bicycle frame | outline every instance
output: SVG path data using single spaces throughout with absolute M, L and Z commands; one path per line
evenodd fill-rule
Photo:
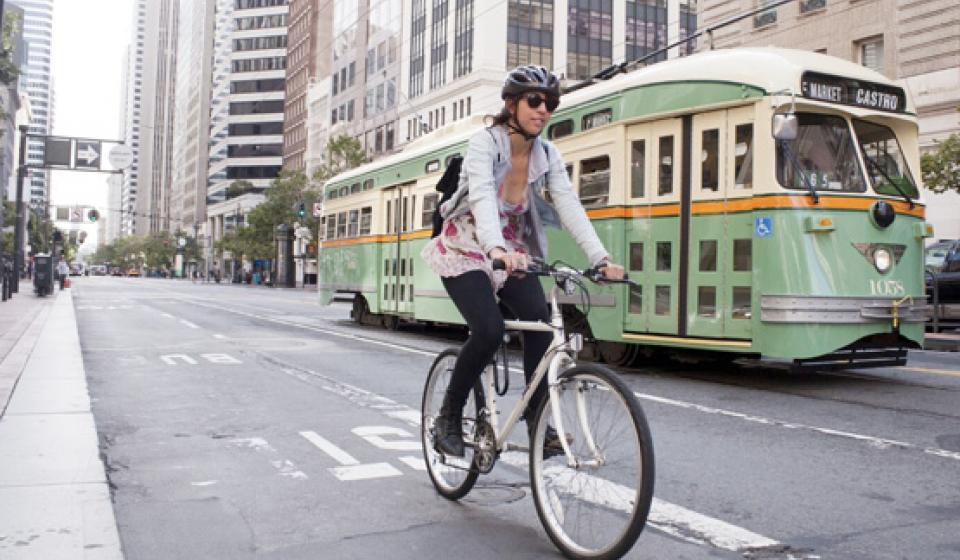
M 541 381 L 546 376 L 549 402 L 557 432 L 564 435 L 563 422 L 560 412 L 558 374 L 563 365 L 575 363 L 572 355 L 579 351 L 582 341 L 579 334 L 569 341 L 565 337 L 562 315 L 556 299 L 561 288 L 556 285 L 552 288 L 550 298 L 551 316 L 550 325 L 539 321 L 529 321 L 507 320 L 505 326 L 507 330 L 534 332 L 553 332 L 553 341 L 536 368 L 532 380 L 525 389 L 519 401 L 511 411 L 501 431 L 498 427 L 497 420 L 496 394 L 493 376 L 489 368 L 484 370 L 485 405 L 489 421 L 495 435 L 495 446 L 498 454 L 506 449 L 510 449 L 506 439 L 512 431 Z M 602 463 L 602 459 L 586 423 L 586 407 L 582 395 L 577 396 L 577 408 L 581 426 L 590 449 L 595 459 L 587 463 Z M 579 467 L 581 462 L 576 460 L 568 445 L 565 437 L 561 437 L 560 442 L 571 467 Z M 526 421 L 533 422 L 533 418 Z

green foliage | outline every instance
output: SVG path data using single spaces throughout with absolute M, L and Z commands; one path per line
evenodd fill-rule
M 144 266 L 150 269 L 169 269 L 174 265 L 178 248 L 177 239 L 183 237 L 187 242 L 183 249 L 184 261 L 188 262 L 192 260 L 196 261 L 200 259 L 199 248 L 195 239 L 179 231 L 173 234 L 169 232 L 157 232 L 141 236 L 127 236 L 116 239 L 112 243 L 100 245 L 90 260 L 95 264 L 108 263 L 123 269 L 136 268 Z
M 941 193 L 951 189 L 960 192 L 960 135 L 953 134 L 942 142 L 938 142 L 936 150 L 921 156 L 921 168 L 925 186 L 936 193 Z
M 19 68 L 13 59 L 13 51 L 15 46 L 13 41 L 15 33 L 20 27 L 20 14 L 12 11 L 4 11 L 2 35 L 0 39 L 0 82 L 6 85 L 12 84 L 19 77 Z
M 13 254 L 14 236 L 13 230 L 15 226 L 16 220 L 15 203 L 6 201 L 0 201 L 0 212 L 3 218 L 0 222 L 6 230 L 9 227 L 10 231 L 0 233 L 0 254 Z
M 43 219 L 33 210 L 29 208 L 27 218 L 27 236 L 28 242 L 34 254 L 41 253 L 49 253 L 52 248 L 52 240 L 54 228 L 53 223 L 49 220 Z
M 329 140 L 323 153 L 323 163 L 315 170 L 312 179 L 318 183 L 326 181 L 340 173 L 366 163 L 368 159 L 359 140 L 348 135 L 343 134 Z
M 252 183 L 246 180 L 238 180 L 231 183 L 226 190 L 226 198 L 233 198 L 253 191 L 255 187 Z

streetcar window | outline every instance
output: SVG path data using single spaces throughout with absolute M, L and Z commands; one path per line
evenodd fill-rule
M 608 155 L 584 160 L 580 163 L 579 194 L 582 205 L 586 208 L 598 207 L 606 205 L 608 200 L 610 175 L 610 161 Z
M 409 203 L 408 197 L 404 197 L 402 201 L 401 219 L 402 221 L 401 228 L 400 232 L 404 232 L 408 231 L 408 219 L 407 221 L 408 201 Z
M 387 201 L 386 213 L 387 215 L 387 224 L 386 233 L 393 233 L 393 218 L 392 205 L 392 201 Z
M 359 235 L 367 235 L 371 233 L 372 229 L 372 207 L 365 207 L 361 209 L 360 216 L 360 226 Z
M 327 225 L 327 221 L 326 217 L 321 217 L 320 220 L 319 235 L 321 241 L 326 239 L 325 234 Z
M 898 196 L 897 186 L 911 198 L 918 197 L 917 188 L 908 167 L 899 143 L 893 131 L 885 126 L 860 120 L 854 120 L 853 125 L 866 166 L 867 173 L 876 193 Z
M 719 130 L 716 129 L 702 131 L 701 160 L 701 190 L 719 191 L 719 159 L 718 155 L 719 145 Z
M 349 211 L 348 231 L 347 232 L 348 237 L 356 237 L 359 232 L 359 210 L 354 209 Z
M 734 165 L 735 171 L 735 188 L 742 189 L 752 189 L 753 147 L 753 124 L 744 124 L 742 125 L 737 125 L 735 129 Z
M 347 196 L 349 193 L 349 187 L 346 185 L 339 187 L 339 192 L 338 196 L 343 197 L 343 196 Z
M 413 302 L 414 298 L 414 291 L 413 284 L 408 285 L 408 301 Z
M 416 195 L 412 195 L 410 198 L 410 229 L 414 229 L 416 228 L 415 224 L 416 222 L 415 218 L 416 214 Z
M 390 260 L 385 258 L 384 263 L 384 276 L 389 276 L 390 272 Z M 384 290 L 384 294 L 386 294 L 386 287 Z
M 629 271 L 643 271 L 643 258 L 644 248 L 643 243 L 630 243 L 630 250 Z
M 343 238 L 346 236 L 347 228 L 347 212 L 339 212 L 337 220 L 337 238 Z
M 401 259 L 400 262 L 400 275 L 405 277 L 406 273 L 406 266 L 407 260 L 405 259 Z
M 659 159 L 658 172 L 658 195 L 662 196 L 673 193 L 673 178 L 674 146 L 673 135 L 659 137 L 659 150 L 658 155 Z
M 396 276 L 398 272 L 398 268 L 397 259 L 391 259 L 391 271 L 393 276 Z M 395 296 L 394 294 L 394 298 L 395 300 Z M 394 288 L 395 290 L 395 285 Z
M 698 289 L 698 297 L 697 310 L 698 316 L 705 317 L 716 317 L 716 288 L 712 286 L 700 286 Z
M 749 287 L 734 287 L 732 293 L 732 319 L 751 319 L 751 288 Z
M 735 239 L 733 242 L 733 271 L 752 271 L 752 243 L 751 239 Z
M 642 302 L 642 285 L 631 285 L 630 289 L 629 304 L 629 313 L 641 314 L 643 309 Z
M 359 183 L 355 183 L 350 186 L 350 193 L 352 194 L 357 193 L 361 191 L 361 183 L 357 182 Z
M 409 275 L 413 276 L 414 270 L 414 259 L 411 258 L 407 260 L 409 261 L 408 269 Z
M 699 272 L 715 272 L 717 269 L 717 240 L 701 240 L 699 246 L 700 253 L 699 256 Z
M 425 166 L 425 172 L 429 174 L 440 170 L 440 162 L 437 158 L 437 160 L 432 160 L 428 162 Z
M 670 272 L 672 267 L 671 256 L 671 242 L 657 242 L 656 249 L 656 270 Z
M 856 154 L 852 136 L 846 121 L 838 116 L 807 113 L 798 113 L 798 137 L 791 141 L 777 141 L 776 146 L 777 179 L 784 188 L 808 190 L 811 186 L 818 191 L 865 192 L 866 184 Z
M 670 286 L 655 286 L 655 315 L 670 315 L 671 299 L 671 290 Z
M 401 283 L 400 288 L 400 298 L 398 298 L 402 301 L 406 299 L 406 293 L 405 288 L 406 290 L 406 285 Z
M 642 140 L 632 141 L 631 172 L 631 198 L 642 198 L 645 193 L 645 142 Z
M 574 127 L 573 119 L 568 119 L 552 124 L 548 129 L 548 138 L 552 140 L 564 137 L 573 133 Z
M 608 108 L 592 113 L 588 114 L 582 117 L 582 130 L 586 131 L 587 130 L 605 125 L 612 122 L 612 109 Z
M 373 188 L 374 184 L 374 180 L 372 179 L 368 179 L 364 181 L 363 186 L 363 190 L 370 190 Z
M 337 189 L 331 189 L 327 196 L 328 201 L 329 200 L 336 199 L 337 197 Z
M 423 199 L 423 207 L 421 215 L 421 222 L 420 227 L 425 228 L 432 227 L 432 216 L 437 206 L 439 194 L 426 194 Z
M 326 239 L 335 239 L 336 233 L 336 214 L 331 214 L 326 217 Z

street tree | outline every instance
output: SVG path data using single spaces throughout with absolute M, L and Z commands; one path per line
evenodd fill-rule
M 321 165 L 314 171 L 312 178 L 316 183 L 322 183 L 342 172 L 359 166 L 369 161 L 361 143 L 355 138 L 346 134 L 342 134 L 336 137 L 329 139 L 323 153 Z
M 921 166 L 924 185 L 935 193 L 940 193 L 950 190 L 960 192 L 960 134 L 953 134 L 945 140 L 937 143 L 937 148 L 932 152 L 921 155 Z

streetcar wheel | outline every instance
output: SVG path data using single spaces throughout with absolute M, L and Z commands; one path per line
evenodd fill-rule
M 645 526 L 653 497 L 654 477 L 654 454 L 651 434 L 639 403 L 626 384 L 607 368 L 596 364 L 581 364 L 562 373 L 558 380 L 559 400 L 558 405 L 562 428 L 556 424 L 549 398 L 542 403 L 537 414 L 536 428 L 530 445 L 530 471 L 532 492 L 538 515 L 552 541 L 570 559 L 602 559 L 619 558 L 629 551 Z M 572 467 L 566 453 L 544 457 L 544 442 L 548 428 L 553 428 L 566 440 L 574 463 Z
M 422 400 L 421 437 L 424 458 L 429 476 L 439 494 L 450 500 L 458 500 L 467 494 L 473 487 L 479 475 L 474 463 L 474 448 L 467 444 L 464 457 L 446 457 L 434 448 L 434 426 L 444 398 L 459 351 L 455 349 L 447 349 L 439 354 L 430 369 L 425 386 Z M 484 401 L 479 383 L 469 396 L 463 412 L 463 427 L 465 443 L 475 440 L 476 423 Z
M 625 366 L 630 364 L 636 358 L 637 352 L 637 345 L 625 343 L 604 341 L 597 341 L 598 352 L 605 362 L 615 366 Z
M 399 328 L 400 321 L 398 316 L 394 315 L 384 314 L 382 317 L 382 326 L 388 330 L 395 331 Z
M 355 323 L 362 325 L 366 321 L 369 314 L 369 307 L 365 298 L 361 295 L 358 294 L 354 296 L 353 305 L 351 312 L 351 316 Z

